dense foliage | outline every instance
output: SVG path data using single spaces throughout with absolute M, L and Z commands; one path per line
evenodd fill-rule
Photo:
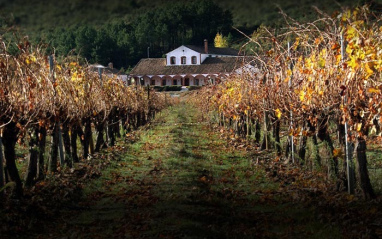
M 80 56 L 90 63 L 99 63 L 105 65 L 112 61 L 116 68 L 126 68 L 134 66 L 141 58 L 149 57 L 161 57 L 166 53 L 182 44 L 187 44 L 202 45 L 204 40 L 207 39 L 212 43 L 217 31 L 219 31 L 227 35 L 232 26 L 232 14 L 228 11 L 224 11 L 217 5 L 209 0 L 197 0 L 184 3 L 178 2 L 165 5 L 148 10 L 128 21 L 124 19 L 117 19 L 113 21 L 109 21 L 97 27 L 79 22 L 70 26 L 56 27 L 45 35 L 32 37 L 31 41 L 38 41 L 47 42 L 58 57 L 66 57 L 68 54 Z
M 53 4 L 47 0 L 35 2 L 16 0 L 0 4 L 0 25 L 17 26 L 23 35 L 28 35 L 30 40 L 35 43 L 48 42 L 56 49 L 56 55 L 65 56 L 72 50 L 78 55 L 84 57 L 91 63 L 97 62 L 105 65 L 112 61 L 115 67 L 125 69 L 135 65 L 140 58 L 147 57 L 149 51 L 150 57 L 160 57 L 165 53 L 182 44 L 193 44 L 202 45 L 205 37 L 212 43 L 217 32 L 227 36 L 230 31 L 233 37 L 230 41 L 239 47 L 246 38 L 231 27 L 234 26 L 249 34 L 261 25 L 281 28 L 284 24 L 279 14 L 280 8 L 293 18 L 303 21 L 309 21 L 316 16 L 313 6 L 330 13 L 344 6 L 351 6 L 359 2 L 345 0 L 339 1 L 335 5 L 331 0 L 325 1 L 258 1 L 250 2 L 246 0 L 232 1 L 215 1 L 205 0 L 183 1 L 137 1 L 133 0 L 125 1 L 114 0 L 108 1 L 93 1 L 89 3 L 76 0 L 70 0 Z
M 63 27 L 69 27 L 80 23 L 84 25 L 99 26 L 103 25 L 111 20 L 124 19 L 128 21 L 145 12 L 151 9 L 159 7 L 176 1 L 170 0 L 124 0 L 111 0 L 105 1 L 95 0 L 91 2 L 85 2 L 81 0 L 71 0 L 56 2 L 54 4 L 49 0 L 33 1 L 17 0 L 1 2 L 0 14 L 6 17 L 11 17 L 14 22 L 22 28 L 26 29 L 28 35 L 34 34 L 40 35 L 32 32 L 41 32 L 58 26 Z M 329 13 L 347 6 L 353 6 L 356 4 L 363 4 L 372 1 L 366 0 L 337 0 L 339 1 L 325 0 L 318 1 L 312 0 L 286 1 L 280 0 L 265 1 L 259 0 L 254 1 L 242 0 L 231 1 L 230 0 L 213 1 L 222 9 L 231 11 L 233 16 L 233 23 L 235 27 L 244 27 L 251 31 L 263 24 L 268 26 L 283 23 L 279 16 L 279 8 L 283 9 L 290 16 L 301 21 L 308 21 L 314 19 L 316 14 L 312 7 L 315 6 Z M 372 2 L 381 3 L 381 0 L 375 0 Z M 186 5 L 189 1 L 183 0 Z

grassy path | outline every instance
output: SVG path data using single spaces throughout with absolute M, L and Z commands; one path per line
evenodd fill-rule
M 118 147 L 125 147 L 124 153 L 117 155 L 106 153 L 107 157 L 114 157 L 109 166 L 102 171 L 102 175 L 98 178 L 90 180 L 83 190 L 83 199 L 74 207 L 63 211 L 61 220 L 54 233 L 45 236 L 49 238 L 226 238 L 339 238 L 338 230 L 320 222 L 316 217 L 314 210 L 291 203 L 278 192 L 280 185 L 269 180 L 261 167 L 257 167 L 244 152 L 233 149 L 206 125 L 199 121 L 199 115 L 190 105 L 180 104 L 161 113 L 148 129 L 141 132 L 139 140 L 132 144 L 126 143 Z

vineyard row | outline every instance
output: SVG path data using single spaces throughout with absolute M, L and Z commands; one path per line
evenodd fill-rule
M 328 146 L 330 159 L 323 165 L 329 168 L 330 176 L 341 182 L 350 193 L 354 193 L 356 179 L 365 198 L 372 198 L 376 196 L 370 182 L 366 152 L 368 139 L 380 133 L 382 100 L 382 37 L 381 14 L 371 11 L 367 5 L 353 9 L 345 9 L 331 17 L 317 10 L 319 18 L 313 22 L 303 24 L 284 16 L 287 27 L 282 29 L 269 29 L 261 26 L 250 38 L 247 45 L 251 47 L 253 56 L 251 63 L 258 71 L 231 77 L 220 84 L 206 88 L 195 96 L 196 103 L 206 113 L 215 112 L 214 117 L 225 125 L 232 125 L 238 134 L 245 136 L 254 131 L 256 140 L 260 141 L 260 126 L 263 134 L 262 145 L 266 149 L 273 141 L 277 154 L 307 166 L 306 155 L 314 155 L 313 164 L 321 168 L 324 162 L 320 159 L 319 140 Z M 285 130 L 288 137 L 287 146 L 283 148 L 280 135 Z M 354 164 L 352 158 L 356 158 L 357 168 Z M 340 162 L 345 165 L 342 171 Z
M 66 58 L 62 63 L 56 63 L 52 57 L 48 58 L 44 53 L 44 47 L 33 48 L 27 41 L 18 45 L 19 51 L 17 55 L 12 55 L 7 52 L 7 45 L 2 41 L 0 50 L 0 146 L 4 148 L 4 155 L 0 147 L 0 156 L 1 162 L 5 161 L 5 169 L 0 162 L 0 186 L 4 185 L 4 181 L 15 183 L 15 189 L 13 193 L 18 196 L 23 195 L 23 184 L 28 187 L 45 177 L 47 171 L 56 172 L 58 165 L 70 167 L 81 158 L 85 158 L 104 147 L 115 145 L 116 136 L 120 136 L 121 126 L 125 133 L 144 125 L 154 117 L 156 113 L 165 107 L 168 102 L 164 94 L 159 94 L 150 89 L 139 86 L 126 87 L 121 80 L 115 77 L 104 75 L 100 78 L 97 72 L 92 71 L 89 67 L 79 65 L 78 60 Z M 25 176 L 23 181 L 16 166 L 16 144 L 25 141 L 29 143 L 28 169 Z M 44 167 L 45 152 L 47 136 L 51 136 L 52 142 L 49 157 L 48 168 Z M 82 146 L 82 155 L 78 156 L 77 142 L 79 138 Z M 92 130 L 96 130 L 97 136 L 94 147 L 92 137 Z

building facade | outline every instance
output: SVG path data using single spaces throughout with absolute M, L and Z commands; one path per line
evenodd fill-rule
M 131 84 L 133 78 L 138 84 L 147 85 L 163 86 L 170 85 L 175 85 L 190 86 L 195 85 L 199 86 L 209 84 L 225 78 L 241 66 L 240 62 L 244 58 L 239 56 L 239 52 L 237 50 L 230 48 L 221 48 L 209 47 L 206 39 L 204 42 L 204 46 L 183 45 L 166 54 L 166 58 L 149 58 L 141 59 L 138 63 L 132 70 L 129 75 L 129 84 Z

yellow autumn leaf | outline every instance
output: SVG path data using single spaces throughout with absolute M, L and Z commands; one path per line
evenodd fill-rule
M 320 57 L 318 61 L 318 65 L 320 68 L 324 68 L 325 66 L 326 61 L 325 60 L 324 58 Z
M 341 19 L 341 21 L 345 22 L 350 18 L 351 14 L 350 10 L 347 10 L 346 12 L 342 14 Z
M 276 109 L 275 112 L 276 117 L 279 119 L 280 119 L 282 114 L 280 110 L 281 109 Z
M 352 45 L 348 44 L 350 45 L 347 45 L 346 49 L 346 53 L 349 55 L 351 55 L 353 51 L 353 49 Z
M 365 78 L 368 79 L 374 72 L 372 69 L 373 66 L 368 63 L 365 63 L 364 66 L 365 69 L 367 74 Z
M 368 90 L 368 93 L 376 93 L 377 94 L 381 92 L 380 89 L 372 88 L 368 88 L 367 92 Z
M 293 46 L 293 49 L 296 50 L 300 43 L 300 39 L 301 38 L 297 37 L 295 42 Z
M 336 60 L 336 64 L 338 65 L 342 58 L 343 57 L 339 54 L 335 56 Z
M 304 101 L 305 95 L 305 93 L 302 89 L 299 94 L 300 101 Z
M 351 57 L 350 61 L 347 62 L 347 65 L 352 68 L 354 69 L 358 68 L 359 64 L 359 62 L 355 57 Z
M 314 91 L 313 89 L 309 88 L 307 88 L 307 95 L 310 96 L 311 96 Z
M 355 28 L 350 25 L 348 25 L 346 33 L 347 35 L 348 40 L 352 39 L 357 36 L 357 32 Z
M 357 123 L 356 126 L 356 131 L 359 131 L 357 132 L 361 131 L 362 125 L 362 123 Z

